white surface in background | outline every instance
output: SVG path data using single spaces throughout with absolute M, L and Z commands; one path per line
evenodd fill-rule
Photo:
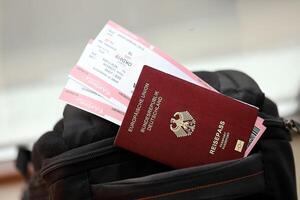
M 64 104 L 58 98 L 62 88 L 59 86 L 39 85 L 41 86 L 34 85 L 36 86 L 18 87 L 17 89 L 13 89 L 0 93 L 0 108 L 1 106 L 0 119 L 1 126 L 0 135 L 1 133 L 0 147 L 18 144 L 26 144 L 31 143 L 37 139 L 42 134 L 47 131 L 52 129 L 57 120 L 61 118 Z
M 185 64 L 192 70 L 206 70 L 233 69 L 240 70 L 248 74 L 254 78 L 259 84 L 266 93 L 266 94 L 270 93 L 273 98 L 280 99 L 293 96 L 299 91 L 295 91 L 295 86 L 298 87 L 300 86 L 300 47 L 287 49 L 259 51 L 227 56 L 219 57 L 215 57 L 211 59 L 207 60 L 202 60 L 196 63 Z
M 191 63 L 185 63 L 192 71 L 202 70 L 211 71 L 215 70 L 232 69 L 243 71 L 253 78 L 258 84 L 267 97 L 268 97 L 278 104 L 280 115 L 285 116 L 293 114 L 299 105 L 299 99 L 296 99 L 300 93 L 300 47 L 292 48 L 287 49 L 258 51 L 254 52 L 213 58 L 208 60 L 203 60 Z
M 12 159 L 12 158 L 16 158 L 18 153 L 17 148 L 18 147 L 13 146 L 9 146 L 11 147 L 0 148 L 0 166 L 2 162 L 5 162 Z

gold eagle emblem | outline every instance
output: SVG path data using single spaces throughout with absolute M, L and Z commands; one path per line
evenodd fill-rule
M 184 111 L 182 112 L 176 112 L 170 121 L 170 130 L 178 137 L 183 137 L 191 135 L 195 129 L 196 122 L 189 112 L 188 111 Z

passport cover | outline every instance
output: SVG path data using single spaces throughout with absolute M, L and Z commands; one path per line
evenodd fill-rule
M 228 160 L 242 158 L 246 149 L 249 138 L 257 117 L 257 108 L 183 80 L 147 66 L 144 66 L 139 78 L 135 89 L 124 118 L 115 140 L 115 145 L 165 164 L 175 168 L 181 168 L 195 166 L 215 162 Z

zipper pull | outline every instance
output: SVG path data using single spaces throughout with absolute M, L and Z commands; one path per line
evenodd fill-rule
M 300 123 L 297 122 L 292 119 L 286 120 L 286 119 L 284 120 L 285 128 L 291 132 L 291 133 L 295 133 L 300 134 Z

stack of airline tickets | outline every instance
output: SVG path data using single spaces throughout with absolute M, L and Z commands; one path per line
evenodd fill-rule
M 140 37 L 130 32 L 114 22 L 108 21 L 104 27 L 94 40 L 89 41 L 76 65 L 71 70 L 68 81 L 59 98 L 69 104 L 108 120 L 120 126 L 123 119 L 131 97 L 140 74 L 144 65 L 150 66 L 156 69 L 213 91 L 218 92 L 190 71 L 157 48 L 152 45 Z M 249 147 L 245 153 L 246 157 L 266 128 L 263 125 L 263 119 L 258 117 L 255 124 L 252 134 L 250 138 L 252 147 Z

